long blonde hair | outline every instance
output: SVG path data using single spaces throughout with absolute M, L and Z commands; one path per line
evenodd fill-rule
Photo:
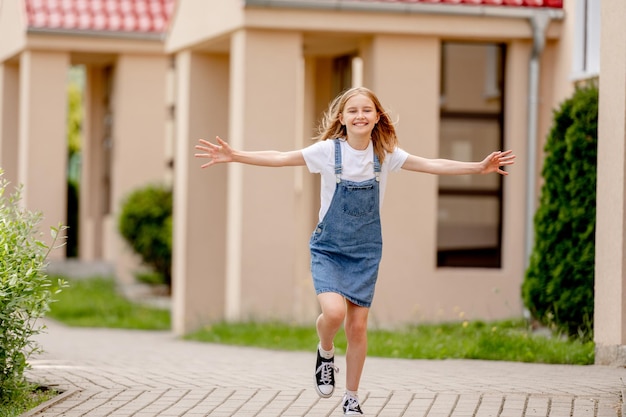
M 376 112 L 379 116 L 379 120 L 372 131 L 371 136 L 375 152 L 378 157 L 381 164 L 383 163 L 386 153 L 392 153 L 398 145 L 398 141 L 394 125 L 388 114 L 383 108 L 381 102 L 373 92 L 367 88 L 363 87 L 353 87 L 339 94 L 331 103 L 320 124 L 319 133 L 315 138 L 317 140 L 323 140 L 339 138 L 347 139 L 347 133 L 346 126 L 342 125 L 338 116 L 343 112 L 346 102 L 351 98 L 360 94 L 369 98 L 374 104 Z

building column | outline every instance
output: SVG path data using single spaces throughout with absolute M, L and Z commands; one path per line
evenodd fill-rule
M 226 296 L 226 319 L 232 320 L 292 318 L 294 293 L 297 289 L 296 252 L 299 246 L 295 241 L 298 233 L 294 213 L 298 190 L 297 181 L 297 168 L 266 168 L 233 164 L 228 167 Z M 231 60 L 229 141 L 235 148 L 249 150 L 274 150 L 285 151 L 302 148 L 303 64 L 301 34 L 296 32 L 251 30 L 242 30 L 235 33 L 231 40 Z
M 424 37 L 379 35 L 361 47 L 364 86 L 374 91 L 394 122 L 398 122 L 396 128 L 401 147 L 409 153 L 429 157 L 437 157 L 439 153 L 439 98 L 440 46 L 438 38 Z M 414 278 L 421 270 L 428 269 L 427 276 L 431 276 L 436 263 L 437 176 L 395 173 L 389 178 L 382 215 L 384 248 L 380 272 L 376 290 L 378 299 L 395 299 L 393 305 L 373 304 L 373 311 L 377 318 L 388 322 L 412 314 L 418 304 L 425 305 L 429 300 L 417 301 L 416 294 L 424 294 L 419 287 L 425 283 Z M 390 204 L 389 201 L 402 199 L 402 204 Z M 398 274 L 397 263 L 403 264 L 402 273 Z
M 67 111 L 67 76 L 70 62 L 68 53 L 27 51 L 20 56 L 19 89 L 19 130 L 18 161 L 18 182 L 24 185 L 23 203 L 29 210 L 43 212 L 41 231 L 47 235 L 50 228 L 66 223 L 67 192 L 67 160 L 68 148 L 66 135 Z M 65 250 L 53 250 L 50 255 L 50 259 L 64 259 Z
M 91 261 L 103 259 L 103 221 L 109 210 L 107 206 L 109 189 L 105 171 L 105 167 L 110 151 L 111 139 L 106 120 L 108 112 L 107 106 L 108 100 L 106 89 L 107 79 L 105 68 L 94 66 L 87 66 L 84 99 L 83 141 L 81 147 L 81 181 L 79 201 L 79 256 L 82 261 Z
M 114 71 L 112 93 L 112 128 L 110 213 L 105 222 L 105 260 L 116 261 L 116 277 L 121 283 L 130 284 L 134 282 L 134 276 L 140 266 L 139 258 L 122 239 L 118 231 L 118 221 L 123 203 L 130 193 L 149 185 L 164 185 L 168 161 L 166 155 L 166 82 L 168 61 L 165 55 L 119 55 Z
M 612 364 L 620 366 L 626 365 L 626 192 L 624 184 L 626 173 L 626 77 L 626 32 L 623 27 L 626 16 L 626 3 L 605 1 L 601 6 L 601 57 L 598 147 L 596 241 L 595 295 L 594 312 L 594 339 L 596 346 L 595 360 L 597 364 Z
M 19 69 L 17 65 L 5 62 L 0 65 L 0 167 L 4 172 L 4 178 L 10 182 L 13 186 L 17 186 L 18 170 L 17 164 L 18 148 L 19 90 Z
M 229 64 L 228 55 L 207 55 L 185 51 L 176 54 L 175 139 L 174 212 L 172 310 L 172 324 L 174 332 L 179 335 L 187 333 L 209 322 L 223 319 L 225 301 L 226 217 L 226 203 L 227 167 L 223 165 L 203 169 L 199 167 L 208 160 L 196 159 L 194 147 L 200 137 L 213 142 L 218 135 L 228 140 Z

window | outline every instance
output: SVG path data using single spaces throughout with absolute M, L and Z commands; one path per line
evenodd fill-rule
M 353 72 L 353 56 L 349 55 L 345 55 L 333 59 L 333 91 L 337 94 L 352 86 Z
M 491 43 L 459 43 L 447 42 L 442 45 L 439 157 L 467 161 L 480 160 L 490 152 L 503 147 L 503 86 L 505 45 Z M 478 267 L 499 268 L 501 264 L 502 202 L 502 178 L 498 175 L 482 176 L 439 176 L 437 243 L 437 262 L 439 267 Z
M 601 0 L 576 0 L 573 60 L 573 68 L 572 73 L 574 79 L 589 78 L 599 75 L 600 65 L 600 8 Z

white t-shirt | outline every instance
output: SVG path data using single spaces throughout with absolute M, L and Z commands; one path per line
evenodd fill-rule
M 335 141 L 328 139 L 316 143 L 303 149 L 302 153 L 308 169 L 312 173 L 321 173 L 321 203 L 319 215 L 320 222 L 328 210 L 336 187 L 336 178 L 334 169 L 335 161 Z M 352 148 L 343 138 L 340 142 L 342 158 L 342 170 L 341 179 L 357 182 L 368 180 L 374 177 L 374 149 L 371 140 L 366 150 L 357 150 Z M 380 182 L 380 206 L 382 207 L 384 193 L 389 172 L 395 172 L 399 171 L 409 155 L 406 151 L 398 148 L 393 152 L 387 154 L 381 167 Z

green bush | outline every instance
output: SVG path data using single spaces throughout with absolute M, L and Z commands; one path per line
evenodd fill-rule
M 124 201 L 119 219 L 119 230 L 122 236 L 140 257 L 144 263 L 162 276 L 164 284 L 171 285 L 172 220 L 173 203 L 171 190 L 161 186 L 150 185 L 132 192 Z
M 57 283 L 56 289 L 52 289 L 51 281 L 45 273 L 45 260 L 64 227 L 52 228 L 53 243 L 50 247 L 39 239 L 38 226 L 42 218 L 41 214 L 30 212 L 20 207 L 21 187 L 16 188 L 12 194 L 7 193 L 8 182 L 0 169 L 0 360 L 0 405 L 9 404 L 22 396 L 31 389 L 24 376 L 24 372 L 28 367 L 28 357 L 41 348 L 32 338 L 45 328 L 36 321 L 48 311 L 53 296 L 65 285 L 62 281 Z
M 591 341 L 593 333 L 595 235 L 598 98 L 597 85 L 578 87 L 572 97 L 563 102 L 555 113 L 553 125 L 545 146 L 546 156 L 542 172 L 544 183 L 541 190 L 539 207 L 534 218 L 535 241 L 522 289 L 524 303 L 536 320 L 571 336 L 578 336 Z

